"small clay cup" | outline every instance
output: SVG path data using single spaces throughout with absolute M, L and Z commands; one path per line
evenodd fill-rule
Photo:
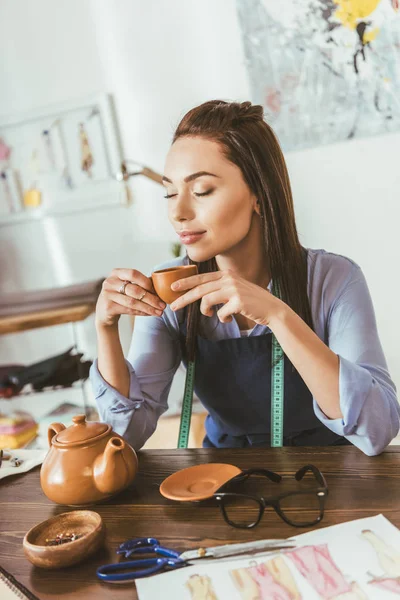
M 29 561 L 36 566 L 46 569 L 57 569 L 75 564 L 84 560 L 96 551 L 103 543 L 105 531 L 105 526 L 99 514 L 93 511 L 81 510 L 60 514 L 38 524 L 27 532 L 23 540 L 23 546 L 24 552 Z M 58 545 L 46 545 L 46 539 L 54 539 L 60 533 L 73 533 L 82 536 L 73 541 Z
M 188 291 L 189 290 L 179 291 L 173 291 L 171 288 L 171 284 L 177 280 L 192 276 L 198 273 L 197 265 L 185 265 L 164 269 L 152 273 L 151 277 L 154 288 L 157 294 L 166 304 L 170 304 Z

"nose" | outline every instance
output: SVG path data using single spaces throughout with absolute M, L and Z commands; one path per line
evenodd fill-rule
M 174 199 L 170 206 L 170 216 L 172 220 L 178 223 L 185 221 L 191 221 L 194 217 L 194 211 L 191 205 L 190 200 L 190 196 L 183 194 L 177 194 Z

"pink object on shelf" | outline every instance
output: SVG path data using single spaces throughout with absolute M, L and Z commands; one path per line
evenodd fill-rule
M 7 160 L 10 156 L 11 152 L 11 148 L 0 138 L 0 161 Z
M 37 425 L 34 420 L 27 420 L 29 421 L 24 421 L 17 424 L 11 425 L 0 425 L 0 435 L 14 435 L 19 434 Z

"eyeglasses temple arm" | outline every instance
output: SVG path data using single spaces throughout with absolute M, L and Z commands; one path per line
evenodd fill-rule
M 311 471 L 318 482 L 321 486 L 326 488 L 328 487 L 325 478 L 322 473 L 318 468 L 311 464 L 309 464 L 304 466 L 297 471 L 295 475 L 295 479 L 298 481 L 302 480 L 304 476 L 307 472 Z

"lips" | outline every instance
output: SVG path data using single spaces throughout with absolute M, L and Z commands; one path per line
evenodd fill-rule
M 205 233 L 205 231 L 183 231 L 178 233 L 179 236 L 181 240 L 184 245 L 192 244 L 196 242 L 201 239 L 201 238 Z

